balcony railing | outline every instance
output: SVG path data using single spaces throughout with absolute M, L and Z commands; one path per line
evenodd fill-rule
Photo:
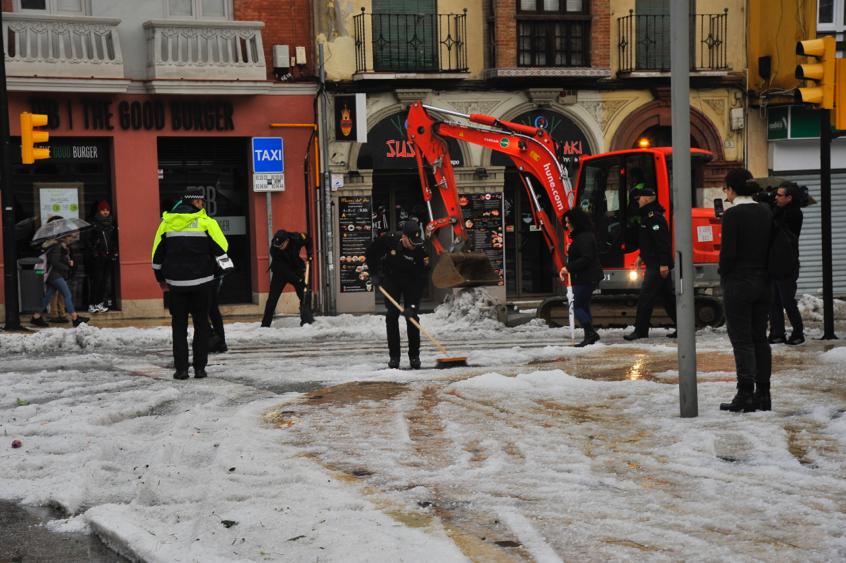
M 363 7 L 360 14 L 354 16 L 356 55 L 356 73 L 377 72 L 431 73 L 448 72 L 464 72 L 468 70 L 466 46 L 466 10 L 461 14 L 410 14 L 388 13 L 368 14 Z
M 665 14 L 657 15 L 638 15 L 630 11 L 629 15 L 617 19 L 619 71 L 625 73 L 642 71 L 649 72 L 670 72 L 670 16 Z M 707 71 L 729 71 L 726 47 L 728 12 L 726 8 L 722 14 L 691 14 L 690 19 L 690 70 L 698 72 Z
M 261 31 L 264 26 L 263 22 L 235 21 L 218 22 L 200 21 L 155 20 L 144 22 L 148 53 L 148 78 L 153 79 L 254 80 L 266 80 L 266 66 Z
M 79 16 L 58 16 L 10 12 L 4 14 L 2 30 L 3 44 L 6 54 L 7 73 L 12 76 L 28 76 L 82 78 L 124 78 L 124 68 L 117 29 L 120 19 Z

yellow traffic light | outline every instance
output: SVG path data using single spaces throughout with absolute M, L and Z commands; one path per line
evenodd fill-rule
M 835 129 L 842 130 L 846 130 L 846 59 L 838 58 L 836 61 L 836 69 L 835 73 L 836 77 L 835 94 L 835 110 L 833 114 L 833 124 Z
M 37 160 L 50 158 L 50 151 L 49 147 L 38 147 L 34 145 L 45 143 L 49 140 L 49 132 L 37 130 L 33 128 L 48 125 L 48 116 L 44 114 L 34 114 L 27 112 L 20 113 L 21 137 L 21 155 L 23 164 L 32 164 Z
M 817 82 L 818 86 L 799 88 L 796 93 L 795 98 L 797 102 L 814 104 L 824 109 L 834 109 L 836 43 L 834 37 L 830 36 L 797 42 L 796 53 L 798 55 L 817 58 L 818 62 L 797 65 L 795 75 L 798 79 Z

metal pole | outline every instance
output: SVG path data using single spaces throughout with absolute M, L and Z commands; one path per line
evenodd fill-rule
M 830 110 L 820 110 L 820 188 L 821 210 L 821 232 L 823 271 L 823 279 L 824 333 L 821 340 L 837 339 L 834 330 L 833 290 L 832 228 L 831 217 L 831 149 L 832 135 L 830 119 Z
M 271 192 L 267 191 L 266 194 L 266 210 L 267 232 L 267 238 L 268 248 L 270 248 L 273 236 L 273 228 L 272 207 L 272 203 Z
M 321 42 L 319 46 L 320 115 L 320 133 L 323 172 L 322 177 L 324 204 L 324 226 L 323 230 L 324 242 L 325 278 L 323 283 L 324 291 L 324 313 L 329 315 L 336 314 L 335 275 L 335 266 L 333 246 L 333 227 L 334 219 L 331 189 L 331 176 L 329 168 L 328 125 L 328 103 L 325 82 L 324 46 Z
M 691 161 L 690 155 L 689 40 L 689 3 L 685 1 L 673 1 L 671 5 L 671 92 L 673 167 L 672 171 L 674 242 L 676 259 L 674 272 L 677 309 L 678 353 L 680 408 L 681 418 L 698 417 L 698 405 L 696 373 L 695 316 L 693 287 L 694 273 L 693 267 Z
M 0 44 L 0 51 L 2 51 L 2 61 L 0 61 L 0 138 L 0 165 L 2 200 L 3 234 L 5 329 L 6 330 L 21 330 L 19 311 L 16 248 L 14 229 L 15 221 L 12 190 L 10 156 L 10 136 L 8 106 L 8 96 L 5 66 L 5 49 L 4 44 Z M 2 10 L 0 10 L 0 30 L 2 30 Z

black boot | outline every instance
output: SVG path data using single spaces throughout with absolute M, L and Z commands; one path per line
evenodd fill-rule
M 400 357 L 390 357 L 388 364 L 388 368 L 392 369 L 396 369 L 399 368 L 400 361 Z
M 409 359 L 410 367 L 415 370 L 421 368 L 421 362 L 419 358 L 419 357 L 410 356 Z
M 591 345 L 599 341 L 600 337 L 596 331 L 592 327 L 592 325 L 584 325 L 584 336 L 582 341 L 575 345 L 575 347 L 583 347 Z
M 756 405 L 754 393 L 754 385 L 743 383 L 738 383 L 737 388 L 737 393 L 730 403 L 720 403 L 720 410 L 735 412 L 754 412 L 756 409 Z
M 769 381 L 765 383 L 757 383 L 754 395 L 755 400 L 757 404 L 757 410 L 766 411 L 771 411 L 771 405 L 770 384 Z

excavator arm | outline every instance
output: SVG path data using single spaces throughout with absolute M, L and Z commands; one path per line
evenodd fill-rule
M 544 129 L 498 119 L 482 114 L 465 114 L 428 106 L 416 101 L 409 108 L 407 127 L 408 138 L 414 145 L 423 194 L 430 216 L 430 222 L 427 229 L 438 254 L 462 252 L 468 239 L 460 206 L 456 182 L 445 138 L 452 138 L 500 152 L 510 157 L 519 171 L 521 180 L 531 203 L 533 219 L 543 236 L 558 271 L 565 263 L 565 250 L 555 224 L 541 204 L 536 191 L 536 182 L 544 189 L 552 205 L 555 221 L 562 226 L 564 214 L 574 205 L 575 197 L 567 173 L 555 156 L 555 142 Z M 462 124 L 437 120 L 430 115 L 429 111 L 468 119 L 472 124 Z M 446 216 L 435 217 L 431 200 L 436 189 L 443 203 Z M 448 228 L 451 233 L 449 246 L 445 247 L 438 239 L 437 232 Z M 430 185 L 425 164 L 431 168 L 434 185 Z M 471 282 L 460 285 L 478 285 Z

